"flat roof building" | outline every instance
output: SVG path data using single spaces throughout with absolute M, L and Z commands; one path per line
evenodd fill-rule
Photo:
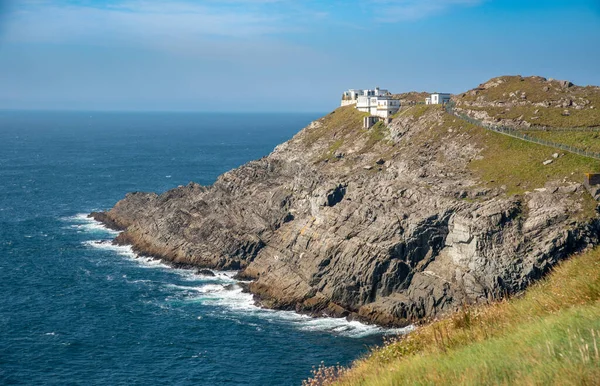
M 427 97 L 425 102 L 427 105 L 434 104 L 445 104 L 449 102 L 451 97 L 451 94 L 447 93 L 434 93 Z
M 392 99 L 391 94 L 388 90 L 377 88 L 370 90 L 362 90 L 362 94 L 357 96 L 356 107 L 360 112 L 366 112 L 374 116 L 377 116 L 382 118 L 386 118 L 390 117 L 398 111 L 400 107 L 400 101 L 396 99 Z

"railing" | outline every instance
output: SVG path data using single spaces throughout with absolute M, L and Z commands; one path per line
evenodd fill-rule
M 533 137 L 523 133 L 511 127 L 505 126 L 499 126 L 488 124 L 473 118 L 461 112 L 457 112 L 455 108 L 455 102 L 452 101 L 444 105 L 448 113 L 474 125 L 505 135 L 530 142 L 552 147 L 576 154 L 596 159 L 600 159 L 600 153 L 589 151 L 568 145 Z M 553 131 L 556 129 L 550 129 Z
M 528 131 L 542 131 L 565 132 L 600 132 L 600 127 L 596 126 L 597 127 L 581 127 L 563 128 L 557 127 L 537 126 L 528 127 L 519 130 Z

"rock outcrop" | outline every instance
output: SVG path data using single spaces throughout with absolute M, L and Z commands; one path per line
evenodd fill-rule
M 455 98 L 460 111 L 487 124 L 500 125 L 524 129 L 540 127 L 587 127 L 600 128 L 600 113 L 596 110 L 600 100 L 600 87 L 590 86 L 583 87 L 574 85 L 569 81 L 549 79 L 537 76 L 526 77 L 518 76 L 502 76 L 491 80 Z
M 191 183 L 158 195 L 151 193 L 130 193 L 108 212 L 94 213 L 94 218 L 122 231 L 115 241 L 133 245 L 137 251 L 173 262 L 205 268 L 239 270 L 239 276 L 252 280 L 248 288 L 264 306 L 323 315 L 347 316 L 384 325 L 400 326 L 475 302 L 484 301 L 520 291 L 569 254 L 597 242 L 598 226 L 595 214 L 584 213 L 587 192 L 576 180 L 549 180 L 541 187 L 521 195 L 507 194 L 502 187 L 489 187 L 469 165 L 481 157 L 486 144 L 473 142 L 469 131 L 461 128 L 460 123 L 447 124 L 449 117 L 442 108 L 418 106 L 402 111 L 388 127 L 378 124 L 368 132 L 361 129 L 361 114 L 348 105 L 307 126 L 291 140 L 278 146 L 270 155 L 223 174 L 211 187 Z

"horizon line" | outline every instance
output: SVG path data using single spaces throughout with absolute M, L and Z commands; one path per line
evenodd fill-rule
M 282 111 L 255 111 L 251 110 L 229 111 L 191 110 L 181 110 L 131 109 L 54 109 L 32 108 L 0 108 L 0 112 L 54 112 L 91 113 L 180 113 L 219 114 L 305 114 L 303 113 L 310 114 L 315 113 L 322 114 L 326 114 L 334 110 L 324 110 L 320 111 L 314 110 Z

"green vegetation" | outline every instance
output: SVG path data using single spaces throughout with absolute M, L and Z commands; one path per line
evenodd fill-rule
M 368 138 L 364 146 L 360 151 L 360 153 L 365 153 L 371 150 L 376 144 L 384 139 L 389 133 L 388 129 L 383 122 L 379 121 L 372 127 L 368 130 L 367 134 Z
M 527 106 L 514 106 L 509 108 L 501 107 L 468 107 L 468 109 L 475 111 L 485 111 L 494 119 L 512 120 L 521 119 L 531 123 L 536 126 L 565 128 L 590 127 L 600 127 L 600 109 L 586 109 L 578 110 L 570 108 L 564 108 L 554 107 L 542 108 L 531 105 Z M 562 115 L 564 110 L 569 110 L 570 115 L 566 116 Z
M 407 93 L 395 94 L 391 97 L 402 101 L 403 105 L 414 104 L 424 104 L 425 100 L 430 94 L 426 92 L 418 92 L 412 91 Z
M 508 194 L 520 194 L 530 190 L 544 186 L 547 181 L 556 180 L 568 180 L 578 182 L 582 181 L 584 173 L 600 171 L 600 161 L 570 153 L 566 153 L 557 159 L 552 159 L 552 154 L 559 151 L 553 148 L 528 142 L 493 132 L 488 132 L 477 135 L 478 139 L 486 140 L 487 145 L 482 153 L 483 159 L 473 160 L 470 164 L 471 169 L 483 179 L 490 187 L 497 186 L 506 186 Z M 548 165 L 543 165 L 543 162 L 550 159 L 554 161 Z
M 524 295 L 485 306 L 466 306 L 460 312 L 422 326 L 405 337 L 393 340 L 349 368 L 320 368 L 306 385 L 338 384 L 345 385 L 457 384 L 597 384 L 600 376 L 600 248 L 577 256 L 561 264 L 545 279 L 533 285 Z M 367 159 L 361 155 L 367 152 L 387 160 L 402 154 L 407 158 L 433 155 L 418 161 L 447 163 L 446 157 L 467 157 L 468 170 L 487 188 L 501 188 L 508 195 L 520 195 L 545 186 L 549 181 L 582 182 L 584 172 L 600 172 L 600 161 L 529 142 L 484 129 L 447 113 L 441 106 L 416 105 L 402 110 L 393 117 L 399 121 L 396 143 L 390 143 L 388 128 L 380 122 L 368 131 L 361 128 L 361 118 L 366 115 L 352 110 L 337 109 L 335 115 L 326 116 L 320 137 L 328 158 L 339 149 L 350 150 L 349 154 L 358 152 L 361 165 Z M 459 100 L 494 104 L 498 101 L 544 103 L 567 99 L 583 109 L 569 108 L 571 116 L 562 116 L 563 107 L 518 106 L 510 110 L 496 106 L 474 108 L 488 111 L 491 115 L 506 119 L 523 119 L 549 126 L 600 126 L 600 92 L 598 88 L 570 87 L 557 81 L 549 82 L 539 78 L 505 77 L 494 87 L 486 86 L 463 95 Z M 600 133 L 587 131 L 530 131 L 524 132 L 531 136 L 592 151 L 600 151 Z M 575 193 L 581 205 L 580 216 L 588 219 L 596 214 L 597 203 L 588 193 Z M 464 168 L 465 162 L 456 162 L 457 167 Z M 343 162 L 351 162 L 350 156 Z
M 469 168 L 485 187 L 492 188 L 501 188 L 509 195 L 521 194 L 544 186 L 549 181 L 582 182 L 584 173 L 600 172 L 600 161 L 587 157 L 561 151 L 554 148 L 525 141 L 483 129 L 449 114 L 439 105 L 416 105 L 401 110 L 393 119 L 413 118 L 414 125 L 431 126 L 427 129 L 419 130 L 407 137 L 406 142 L 399 142 L 397 146 L 384 138 L 389 136 L 388 128 L 382 123 L 378 123 L 368 130 L 362 129 L 362 118 L 369 114 L 359 112 L 352 106 L 341 107 L 321 119 L 322 125 L 306 130 L 301 140 L 308 146 L 319 145 L 323 150 L 315 162 L 328 161 L 336 161 L 335 152 L 340 151 L 349 155 L 343 159 L 344 165 L 351 165 L 355 160 L 352 154 L 372 153 L 387 160 L 393 158 L 403 146 L 415 149 L 421 148 L 425 151 L 432 151 L 431 144 L 456 143 L 473 147 L 474 155 L 469 164 Z M 570 145 L 579 141 L 585 144 L 589 150 L 600 148 L 600 144 L 594 141 L 600 134 L 593 132 L 576 133 L 572 132 L 551 132 L 531 131 L 531 135 L 545 138 Z M 590 196 L 584 195 L 584 207 L 593 209 L 595 204 Z M 552 164 L 543 165 L 543 161 L 552 159 Z M 552 157 L 554 152 L 562 155 L 556 159 Z M 448 161 L 437 158 L 438 163 Z
M 538 138 L 563 144 L 587 151 L 596 152 L 600 152 L 600 131 L 555 131 L 525 130 L 521 132 L 532 137 Z
M 475 101 L 478 97 L 482 96 L 488 101 L 508 101 L 511 97 L 510 93 L 514 93 L 516 98 L 520 98 L 522 93 L 525 93 L 525 100 L 534 103 L 539 103 L 547 101 L 556 101 L 568 95 L 575 101 L 579 98 L 589 99 L 596 108 L 600 108 L 597 104 L 600 103 L 600 90 L 595 87 L 586 86 L 588 87 L 573 86 L 566 88 L 557 81 L 549 81 L 539 77 L 501 76 L 490 80 L 485 84 L 489 86 L 477 88 L 478 93 L 466 93 L 461 95 L 461 99 L 471 101 Z M 496 86 L 488 87 L 493 84 L 497 84 Z
M 429 140 L 441 141 L 452 136 L 464 135 L 464 141 L 482 150 L 478 158 L 472 160 L 469 165 L 470 169 L 490 188 L 505 186 L 508 195 L 519 194 L 544 186 L 547 181 L 563 180 L 577 182 L 582 182 L 584 173 L 593 172 L 600 172 L 600 161 L 590 158 L 566 152 L 557 159 L 552 158 L 552 153 L 564 153 L 554 148 L 525 141 L 481 128 L 459 119 L 448 114 L 444 114 L 444 125 L 432 127 Z M 543 165 L 543 162 L 550 159 L 554 161 L 548 165 Z M 452 129 L 452 133 L 447 132 Z
M 413 106 L 410 110 L 410 114 L 414 117 L 412 118 L 418 119 L 422 116 L 429 111 L 433 110 L 431 109 L 439 108 L 439 106 L 431 105 L 418 105 L 414 107 Z
M 350 106 L 341 107 L 328 114 L 319 121 L 323 124 L 319 127 L 307 129 L 303 138 L 303 142 L 306 146 L 310 146 L 321 140 L 329 141 L 333 139 L 334 141 L 342 137 L 360 135 L 362 128 L 362 118 L 370 114 L 360 112 L 350 105 Z
M 594 87 L 564 86 L 558 81 L 548 81 L 538 77 L 533 77 L 503 76 L 505 77 L 494 78 L 481 87 L 461 95 L 458 100 L 460 106 L 476 111 L 485 111 L 494 119 L 522 119 L 536 126 L 561 127 L 593 127 L 600 126 L 600 88 Z M 478 107 L 461 105 L 462 102 L 494 103 L 495 106 Z M 529 104 L 522 106 L 498 107 L 497 103 L 520 103 L 526 102 Z M 564 110 L 568 110 L 570 115 L 563 115 Z
M 418 328 L 403 338 L 392 341 L 384 347 L 373 351 L 369 356 L 354 363 L 350 369 L 336 368 L 320 368 L 306 385 L 330 384 L 347 385 L 374 385 L 477 384 L 566 385 L 597 384 L 600 376 L 600 249 L 595 249 L 562 263 L 545 279 L 531 286 L 527 293 L 522 296 L 480 307 L 465 307 L 461 312 Z
M 420 118 L 422 116 L 429 111 L 433 109 L 439 109 L 441 106 L 420 104 L 411 107 L 402 109 L 392 116 L 392 118 L 404 117 L 411 116 L 416 119 Z
M 337 158 L 335 156 L 336 151 L 343 145 L 344 141 L 344 139 L 338 139 L 330 145 L 325 155 L 318 160 L 321 161 L 326 160 L 331 161 L 335 161 Z
M 383 140 L 389 135 L 389 131 L 386 125 L 382 122 L 377 122 L 374 126 L 367 130 L 363 128 L 363 118 L 370 114 L 357 111 L 353 106 L 345 106 L 337 109 L 320 120 L 321 124 L 320 126 L 307 129 L 301 139 L 307 147 L 318 145 L 324 147 L 323 152 L 316 160 L 317 163 L 324 161 L 338 161 L 334 154 L 339 150 L 344 152 L 345 147 L 359 148 L 358 154 L 363 154 L 374 151 L 381 154 L 389 150 L 393 143 Z M 382 144 L 386 147 L 383 149 L 376 148 L 378 144 Z M 345 162 L 352 163 L 352 159 L 345 159 Z

